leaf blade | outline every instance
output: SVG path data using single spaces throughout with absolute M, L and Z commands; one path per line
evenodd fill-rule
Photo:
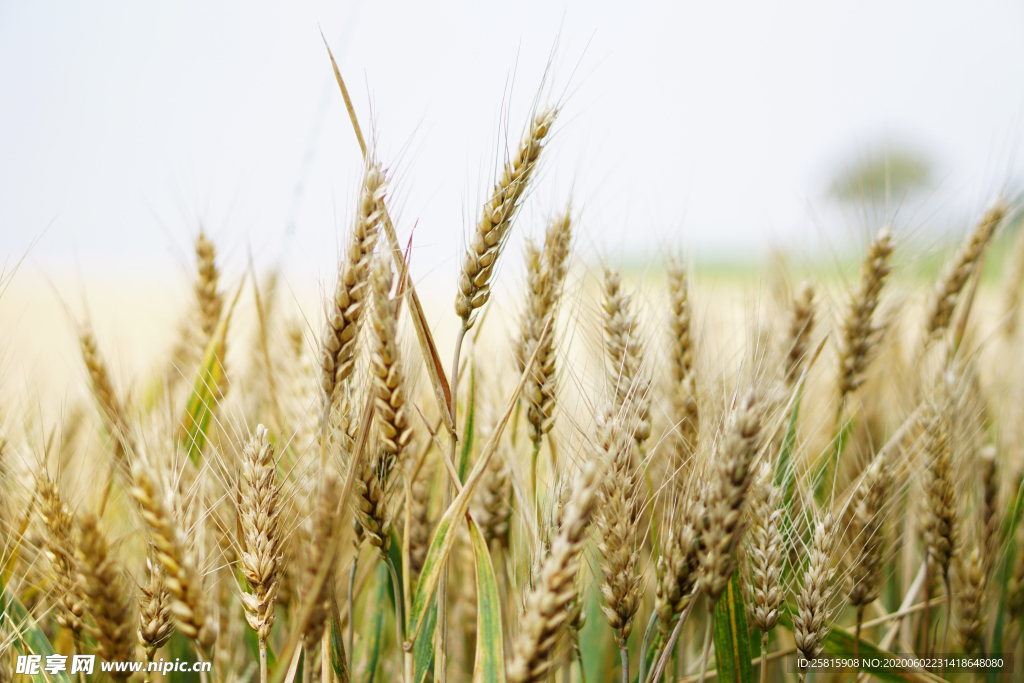
M 474 552 L 477 596 L 477 631 L 473 678 L 473 683 L 505 683 L 505 675 L 504 638 L 500 605 L 501 599 L 487 543 L 475 522 L 471 518 L 468 523 Z
M 746 618 L 746 608 L 741 587 L 739 570 L 737 568 L 726 588 L 726 592 L 718 602 L 715 609 L 714 641 L 719 680 L 734 683 L 751 683 L 753 679 L 750 644 Z

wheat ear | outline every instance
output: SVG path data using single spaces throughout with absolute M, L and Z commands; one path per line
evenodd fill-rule
M 871 244 L 861 268 L 860 281 L 856 290 L 852 293 L 842 325 L 839 354 L 839 383 L 840 405 L 847 394 L 857 389 L 865 380 L 864 375 L 882 330 L 874 321 L 874 313 L 878 306 L 883 285 L 891 271 L 890 263 L 893 247 L 888 229 L 882 228 Z
M 980 548 L 975 546 L 968 557 L 960 563 L 961 569 L 960 590 L 956 592 L 959 611 L 957 626 L 964 653 L 975 654 L 979 652 L 985 626 L 984 609 L 985 588 L 986 580 L 983 554 Z
M 813 286 L 809 281 L 805 281 L 800 284 L 792 300 L 789 315 L 789 327 L 787 332 L 783 372 L 784 377 L 787 387 L 794 388 L 801 374 L 815 322 L 815 294 Z
M 856 610 L 855 648 L 859 651 L 860 632 L 865 607 L 878 599 L 885 540 L 885 505 L 889 499 L 892 482 L 891 472 L 886 464 L 884 453 L 878 453 L 867 468 L 855 492 L 851 506 L 853 511 L 847 534 L 850 539 L 849 549 L 851 562 L 847 576 L 847 600 Z
M 832 581 L 835 571 L 832 565 L 832 556 L 834 548 L 834 524 L 831 515 L 827 514 L 815 526 L 808 566 L 796 598 L 798 610 L 793 616 L 793 636 L 797 648 L 805 659 L 813 660 L 820 654 L 822 644 L 828 632 L 831 618 L 831 608 L 829 604 L 832 594 Z M 806 668 L 801 668 L 799 677 L 802 682 L 806 675 Z
M 329 611 L 329 598 L 334 582 L 335 566 L 338 555 L 328 555 L 326 551 L 332 547 L 334 537 L 340 530 L 338 516 L 335 511 L 338 495 L 341 488 L 339 474 L 329 465 L 324 471 L 314 513 L 308 521 L 308 541 L 303 566 L 303 585 L 313 585 L 321 567 L 325 565 L 329 567 L 327 577 L 313 601 L 313 607 L 303 633 L 303 641 L 308 652 L 319 644 L 325 629 Z
M 174 629 L 171 614 L 172 598 L 165 585 L 163 568 L 154 557 L 147 557 L 146 564 L 150 576 L 145 586 L 140 586 L 139 602 L 140 624 L 137 633 L 139 642 L 147 650 L 147 659 L 151 661 L 156 651 L 170 639 Z
M 141 507 L 142 515 L 150 528 L 157 559 L 165 571 L 164 584 L 174 599 L 171 609 L 178 630 L 187 637 L 194 639 L 207 656 L 216 641 L 218 633 L 218 625 L 214 615 L 208 614 L 194 556 L 184 550 L 184 536 L 177 522 L 164 501 L 162 491 L 158 488 L 156 475 L 140 462 L 136 464 L 133 473 L 135 485 L 131 492 Z
M 76 548 L 74 534 L 74 519 L 63 500 L 56 485 L 44 472 L 38 475 L 36 484 L 47 532 L 46 553 L 50 561 L 54 574 L 58 591 L 56 620 L 59 625 L 70 630 L 77 641 L 83 628 L 84 601 L 77 578 L 78 573 Z
M 926 465 L 926 505 L 923 523 L 924 538 L 930 559 L 941 572 L 948 586 L 949 572 L 952 558 L 957 546 L 957 534 L 956 485 L 950 436 L 951 420 L 947 404 L 940 406 L 933 406 L 930 412 L 923 420 L 922 448 Z
M 761 631 L 761 683 L 766 680 L 767 668 L 765 664 L 770 631 L 777 625 L 784 596 L 781 580 L 785 542 L 780 526 L 783 512 L 782 505 L 782 489 L 774 484 L 774 470 L 768 462 L 764 462 L 751 489 L 750 512 L 751 528 L 747 538 L 747 553 L 750 571 L 750 610 L 752 626 Z
M 485 304 L 490 294 L 490 284 L 497 260 L 529 184 L 544 146 L 544 142 L 558 113 L 558 109 L 550 108 L 536 113 L 522 141 L 511 158 L 506 160 L 501 176 L 496 183 L 490 198 L 484 205 L 472 239 L 466 250 L 459 279 L 455 307 L 457 315 L 461 318 L 463 331 L 471 328 L 475 320 L 474 312 Z
M 520 621 L 519 632 L 513 647 L 513 658 L 507 670 L 508 683 L 538 683 L 545 680 L 552 665 L 552 656 L 560 636 L 571 618 L 565 607 L 573 603 L 577 595 L 576 576 L 579 570 L 579 556 L 586 542 L 587 532 L 596 503 L 599 486 L 599 468 L 596 462 L 589 462 L 583 467 L 563 516 L 563 521 L 546 557 L 534 586 L 525 600 L 526 609 Z
M 120 567 L 110 555 L 107 541 L 99 526 L 99 521 L 93 514 L 86 514 L 79 520 L 79 561 L 80 581 L 95 627 L 93 631 L 97 641 L 97 654 L 105 661 L 129 661 L 134 659 L 134 644 L 132 636 L 131 605 L 127 595 Z M 125 680 L 130 676 L 130 672 L 111 672 L 114 680 Z
M 532 356 L 535 346 L 540 347 L 530 375 L 523 390 L 523 396 L 527 404 L 527 418 L 533 428 L 531 435 L 535 449 L 539 449 L 542 436 L 550 430 L 554 422 L 556 378 L 555 319 L 567 272 L 572 233 L 571 208 L 567 208 L 565 212 L 552 219 L 547 229 L 542 254 L 532 242 L 527 242 L 528 290 L 526 308 L 523 316 L 519 346 L 519 362 L 521 371 L 526 360 Z
M 197 262 L 197 278 L 194 284 L 194 289 L 200 313 L 200 327 L 204 335 L 201 346 L 205 346 L 213 334 L 219 321 L 223 306 L 223 296 L 218 290 L 219 273 L 215 261 L 216 254 L 214 246 L 201 228 L 194 245 Z
M 368 159 L 358 195 L 356 215 L 349 238 L 348 249 L 340 265 L 336 286 L 327 314 L 321 342 L 320 384 L 329 405 L 333 400 L 336 386 L 350 376 L 354 367 L 362 312 L 366 303 L 372 255 L 384 216 L 384 200 L 387 184 L 384 172 L 378 163 Z
M 700 529 L 700 589 L 709 600 L 709 609 L 713 607 L 729 582 L 736 566 L 736 550 L 741 539 L 749 489 L 753 478 L 752 465 L 757 452 L 762 415 L 754 393 L 750 391 L 740 402 L 732 414 L 730 423 L 722 437 L 716 457 L 711 466 L 712 470 L 705 502 L 706 506 Z
M 123 405 L 117 395 L 106 366 L 99 352 L 96 340 L 92 330 L 87 327 L 80 331 L 79 338 L 81 353 L 90 378 L 90 383 L 106 428 L 112 435 L 114 460 L 118 461 L 124 456 L 126 449 L 131 447 L 127 415 Z
M 667 643 L 675 617 L 681 614 L 693 598 L 693 588 L 696 583 L 698 574 L 699 524 L 696 502 L 680 493 L 672 512 L 666 521 L 667 531 L 661 555 L 656 562 L 656 590 L 654 608 L 658 615 L 658 629 L 661 648 Z
M 610 364 L 610 382 L 614 388 L 615 408 L 632 416 L 633 426 L 629 431 L 638 444 L 642 444 L 651 434 L 649 383 L 643 371 L 644 352 L 637 317 L 631 309 L 631 296 L 622 291 L 620 275 L 606 268 L 604 274 L 604 300 L 602 308 L 603 327 L 605 334 L 605 348 Z
M 960 295 L 969 278 L 980 262 L 1000 223 L 1007 213 L 1007 206 L 1001 199 L 984 214 L 977 226 L 969 235 L 937 284 L 928 303 L 925 328 L 926 342 L 942 336 L 943 332 L 947 329 L 954 310 L 960 299 Z
M 266 643 L 275 620 L 275 605 L 279 584 L 282 554 L 282 529 L 280 489 L 273 445 L 269 441 L 266 428 L 260 423 L 243 448 L 238 500 L 238 522 L 242 532 L 240 558 L 241 570 L 251 590 L 240 595 L 249 626 L 256 632 L 260 651 L 261 680 L 265 683 L 267 662 Z
M 673 470 L 679 473 L 675 479 L 681 482 L 684 469 L 690 461 L 697 444 L 699 425 L 699 412 L 697 399 L 695 370 L 693 364 L 693 345 L 687 272 L 680 262 L 674 259 L 669 262 L 668 273 L 668 289 L 670 304 L 670 341 L 673 418 L 675 422 L 674 449 L 676 459 Z
M 620 651 L 626 648 L 634 617 L 640 604 L 642 577 L 637 571 L 640 549 L 638 534 L 640 520 L 639 479 L 631 464 L 630 451 L 635 447 L 632 439 L 619 427 L 617 418 L 610 408 L 599 416 L 597 441 L 601 460 L 611 463 L 599 494 L 599 505 L 593 517 L 598 537 L 597 546 L 603 578 L 600 584 L 600 590 L 604 599 L 602 610 L 608 623 L 615 632 Z

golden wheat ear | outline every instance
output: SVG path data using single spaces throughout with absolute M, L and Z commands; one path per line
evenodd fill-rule
M 387 181 L 381 165 L 368 156 L 357 200 L 356 214 L 350 235 L 346 254 L 340 264 L 336 286 L 326 314 L 326 320 L 321 339 L 320 384 L 329 406 L 332 402 L 336 386 L 350 376 L 354 368 L 360 326 L 363 310 L 369 303 L 369 280 L 372 257 L 384 215 L 384 200 L 387 188 Z
M 883 286 L 891 271 L 890 261 L 894 248 L 889 230 L 883 227 L 869 247 L 861 268 L 859 285 L 851 294 L 848 306 L 842 322 L 839 355 L 839 393 L 841 406 L 846 395 L 860 387 L 865 380 L 865 373 L 883 328 L 875 321 L 875 312 L 878 307 Z
M 546 680 L 554 662 L 553 653 L 571 615 L 565 608 L 576 599 L 576 576 L 579 571 L 580 554 L 585 544 L 592 514 L 598 501 L 598 493 L 601 481 L 600 468 L 596 462 L 589 462 L 583 467 L 563 516 L 563 522 L 542 565 L 537 581 L 525 600 L 525 610 L 519 624 L 519 633 L 514 642 L 512 660 L 507 669 L 507 680 L 511 683 L 537 683 Z
M 506 162 L 500 178 L 496 182 L 490 198 L 484 205 L 474 233 L 466 250 L 457 284 L 458 292 L 455 303 L 455 309 L 465 331 L 475 323 L 475 312 L 489 300 L 491 281 L 498 259 L 534 172 L 545 143 L 558 112 L 554 107 L 536 113 L 521 143 Z
M 132 635 L 131 605 L 120 566 L 110 555 L 108 544 L 95 515 L 87 514 L 82 517 L 79 523 L 79 561 L 80 581 L 94 626 L 92 630 L 97 642 L 97 654 L 105 661 L 130 661 L 134 659 L 135 645 Z M 116 680 L 126 680 L 131 672 L 113 672 L 112 677 Z

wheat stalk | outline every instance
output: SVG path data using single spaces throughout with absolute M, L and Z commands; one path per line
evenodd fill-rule
M 766 657 L 770 631 L 777 625 L 784 595 L 781 581 L 785 543 L 780 527 L 783 511 L 780 505 L 782 501 L 782 490 L 773 483 L 774 470 L 766 461 L 762 466 L 751 489 L 750 512 L 751 528 L 747 538 L 747 553 L 750 571 L 750 613 L 753 627 L 761 630 L 761 650 L 762 662 Z M 761 666 L 761 680 L 765 682 L 766 666 Z

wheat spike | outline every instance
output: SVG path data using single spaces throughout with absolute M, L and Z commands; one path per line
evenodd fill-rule
M 999 471 L 996 447 L 990 445 L 981 449 L 980 460 L 982 478 L 981 497 L 981 527 L 982 537 L 981 550 L 986 568 L 991 569 L 995 564 L 1000 544 L 1000 527 L 1002 523 L 1002 517 L 999 506 Z
M 321 342 L 320 383 L 329 405 L 333 400 L 336 386 L 350 376 L 354 366 L 362 312 L 367 302 L 371 260 L 385 212 L 384 204 L 387 182 L 381 166 L 368 158 L 358 196 L 355 220 L 350 234 L 347 252 L 340 264 L 336 287 L 328 310 Z
M 563 516 L 563 521 L 539 572 L 537 579 L 525 602 L 526 607 L 519 625 L 519 633 L 514 642 L 512 661 L 507 670 L 508 683 L 537 683 L 545 680 L 553 664 L 552 655 L 559 639 L 572 617 L 566 608 L 573 603 L 577 595 L 576 576 L 579 570 L 579 556 L 586 542 L 587 531 L 597 500 L 600 473 L 597 463 L 589 462 L 583 467 Z
M 803 657 L 809 660 L 814 659 L 820 654 L 822 644 L 830 628 L 831 609 L 829 604 L 832 592 L 831 582 L 835 571 L 832 565 L 832 555 L 834 548 L 834 523 L 830 515 L 826 514 L 824 518 L 815 525 L 813 541 L 810 551 L 809 563 L 796 599 L 798 610 L 793 616 L 793 635 L 796 646 Z
M 150 528 L 157 559 L 165 571 L 164 584 L 174 599 L 171 609 L 178 630 L 187 637 L 194 639 L 201 649 L 208 654 L 217 640 L 218 625 L 214 615 L 208 614 L 194 556 L 184 550 L 183 535 L 178 524 L 164 501 L 155 473 L 139 461 L 133 471 L 135 483 L 132 494 L 141 507 L 142 515 Z
M 785 544 L 780 525 L 783 511 L 781 507 L 782 490 L 773 483 L 774 471 L 768 463 L 763 463 L 751 490 L 750 511 L 751 527 L 748 535 L 747 552 L 750 568 L 750 610 L 752 625 L 764 633 L 771 631 L 778 624 L 780 608 L 784 597 L 781 583 L 783 555 Z
M 99 527 L 99 522 L 95 515 L 87 514 L 79 520 L 79 561 L 80 581 L 94 625 L 93 633 L 97 641 L 97 654 L 105 661 L 129 661 L 134 659 L 134 644 L 132 636 L 131 605 L 127 595 L 120 567 L 110 555 L 106 539 Z M 130 672 L 112 672 L 114 680 L 125 680 L 130 676 Z
M 149 579 L 146 585 L 140 587 L 139 603 L 140 617 L 140 625 L 137 632 L 139 642 L 147 651 L 148 657 L 152 658 L 154 652 L 165 644 L 170 638 L 174 631 L 171 615 L 171 606 L 172 598 L 165 585 L 163 568 L 155 558 L 147 557 L 146 564 L 149 574 Z
M 984 610 L 985 585 L 986 581 L 983 555 L 981 549 L 975 546 L 968 557 L 961 562 L 961 585 L 956 597 L 959 610 L 957 626 L 965 654 L 975 654 L 979 652 L 985 625 Z
M 462 319 L 463 329 L 468 330 L 475 322 L 474 312 L 485 304 L 489 297 L 491 280 L 497 260 L 526 191 L 544 146 L 544 142 L 558 113 L 556 108 L 547 108 L 536 113 L 521 143 L 511 158 L 506 160 L 502 174 L 496 183 L 490 198 L 484 205 L 473 236 L 464 255 L 455 304 L 456 313 Z
M 644 352 L 637 317 L 631 310 L 631 296 L 622 291 L 620 275 L 606 268 L 604 274 L 604 300 L 602 311 L 606 351 L 610 364 L 610 381 L 614 389 L 615 407 L 632 416 L 633 426 L 629 431 L 638 443 L 644 442 L 651 434 L 649 383 L 643 371 Z
M 787 387 L 791 388 L 795 386 L 800 377 L 802 370 L 802 366 L 806 356 L 815 321 L 815 294 L 813 286 L 809 281 L 803 281 L 794 295 L 791 303 L 788 334 L 786 340 L 783 374 Z
M 266 428 L 261 423 L 243 448 L 239 489 L 238 521 L 242 532 L 240 557 L 241 569 L 252 592 L 242 592 L 242 602 L 249 625 L 257 634 L 261 646 L 268 637 L 275 620 L 274 609 L 279 582 L 282 554 L 282 529 L 280 491 L 273 445 L 269 442 Z
M 839 355 L 839 387 L 840 399 L 858 388 L 865 380 L 864 373 L 883 329 L 874 322 L 874 313 L 878 306 L 883 285 L 891 271 L 890 263 L 893 247 L 888 229 L 882 228 L 869 248 L 862 266 L 859 285 L 852 295 L 842 325 Z
M 554 421 L 556 378 L 555 320 L 567 272 L 572 233 L 571 208 L 567 208 L 565 212 L 551 220 L 547 229 L 542 253 L 531 240 L 526 245 L 528 279 L 527 303 L 522 320 L 518 357 L 521 372 L 524 368 L 524 364 L 538 346 L 537 356 L 522 394 L 527 404 L 527 418 L 533 428 L 531 436 L 538 449 L 542 435 L 550 431 Z
M 39 473 L 36 484 L 47 532 L 46 553 L 50 561 L 56 581 L 58 610 L 55 618 L 59 625 L 72 631 L 76 639 L 83 629 L 84 601 L 77 578 L 78 572 L 76 547 L 74 535 L 74 519 L 63 500 L 55 483 L 44 473 Z
M 215 330 L 219 321 L 223 306 L 223 296 L 218 290 L 219 273 L 215 261 L 215 247 L 201 228 L 194 245 L 197 263 L 197 279 L 194 285 L 194 289 L 200 313 L 200 325 L 203 335 L 200 346 L 205 347 Z
M 878 597 L 880 573 L 882 566 L 885 537 L 885 514 L 884 507 L 889 499 L 892 477 L 883 454 L 879 454 L 871 461 L 856 491 L 851 505 L 853 512 L 847 531 L 850 541 L 850 567 L 847 579 L 847 600 L 860 612 Z
M 661 554 L 656 564 L 656 591 L 654 608 L 658 615 L 659 639 L 663 645 L 668 639 L 674 617 L 681 614 L 692 598 L 692 590 L 697 581 L 698 569 L 699 534 L 696 503 L 688 497 L 682 497 L 673 508 L 673 513 L 666 521 L 667 532 Z
M 594 523 L 598 534 L 597 549 L 601 558 L 602 579 L 600 589 L 605 603 L 602 608 L 605 618 L 615 632 L 619 648 L 624 649 L 632 628 L 633 619 L 640 604 L 642 577 L 636 570 L 641 550 L 638 535 L 640 521 L 639 488 L 640 481 L 630 464 L 632 459 L 630 452 L 635 446 L 632 440 L 622 431 L 614 414 L 609 407 L 598 421 L 599 458 L 611 464 L 599 494 L 599 503 L 594 516 Z
M 951 560 L 956 548 L 957 536 L 956 486 L 950 435 L 950 417 L 947 405 L 931 407 L 930 412 L 923 420 L 922 449 L 926 464 L 926 506 L 923 525 L 925 543 L 934 566 L 940 569 L 944 578 L 948 580 Z
M 701 590 L 713 605 L 725 589 L 735 569 L 737 548 L 741 539 L 749 489 L 752 479 L 752 465 L 757 452 L 762 415 L 754 393 L 750 392 L 740 402 L 732 414 L 730 423 L 722 437 L 712 468 L 705 503 L 706 507 L 700 530 L 701 546 L 699 556 L 701 569 L 699 583 Z
M 429 504 L 430 488 L 429 473 L 421 471 L 411 484 L 411 494 L 412 498 L 409 537 L 410 556 L 409 560 L 410 568 L 410 576 L 413 582 L 417 581 L 424 564 L 429 547 L 430 537 L 432 527 L 429 515 Z M 484 528 L 482 521 L 480 528 Z
M 683 471 L 692 457 L 697 444 L 699 425 L 699 412 L 697 399 L 695 371 L 693 365 L 693 345 L 687 272 L 681 263 L 674 259 L 669 262 L 668 273 L 668 290 L 670 302 L 670 352 L 671 356 L 673 416 L 675 422 L 674 449 L 676 459 L 673 469 L 679 473 L 678 480 L 682 480 Z
M 948 266 L 935 288 L 928 303 L 925 328 L 926 340 L 939 338 L 948 327 L 954 309 L 959 301 L 960 295 L 969 278 L 981 260 L 998 227 L 1008 210 L 1007 205 L 1001 199 L 985 213 L 976 227 L 967 237 L 954 259 Z
M 106 427 L 113 439 L 113 452 L 116 459 L 120 460 L 131 446 L 127 415 L 123 406 L 115 391 L 106 365 L 100 355 L 95 337 L 91 329 L 87 327 L 80 331 L 79 338 L 81 353 L 89 375 L 92 389 Z
M 493 543 L 503 549 L 508 549 L 512 507 L 511 503 L 512 489 L 511 472 L 506 460 L 507 454 L 505 449 L 499 446 L 499 451 L 491 459 L 480 483 L 479 505 L 477 517 L 482 532 L 489 545 Z
M 329 466 L 324 472 L 314 513 L 310 517 L 307 523 L 306 533 L 307 541 L 302 569 L 304 586 L 309 586 L 313 584 L 318 573 L 325 564 L 329 567 L 327 577 L 313 602 L 314 606 L 303 633 L 303 640 L 307 649 L 317 646 L 323 634 L 329 613 L 329 600 L 338 554 L 328 555 L 326 551 L 330 548 L 333 538 L 340 530 L 338 515 L 334 512 L 341 487 L 338 473 Z

